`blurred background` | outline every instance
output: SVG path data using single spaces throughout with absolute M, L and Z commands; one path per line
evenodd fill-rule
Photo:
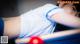
M 0 17 L 12 17 L 21 15 L 21 14 L 26 12 L 30 10 L 41 6 L 47 3 L 51 3 L 56 4 L 56 0 L 0 0 Z

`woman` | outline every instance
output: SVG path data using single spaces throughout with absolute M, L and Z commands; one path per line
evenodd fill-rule
M 56 25 L 56 21 L 57 22 L 64 25 L 71 27 L 78 28 L 80 28 L 80 19 L 77 17 L 71 14 L 66 12 L 65 9 L 59 8 L 60 7 L 53 5 L 55 4 L 46 4 L 33 10 L 28 11 L 30 12 L 25 13 L 18 17 L 14 17 L 8 21 L 5 21 L 4 25 L 5 23 L 4 34 L 5 35 L 9 36 L 9 38 L 15 37 L 24 38 L 30 38 L 32 36 L 38 36 L 45 35 L 49 34 L 48 38 L 49 36 L 53 37 L 53 34 L 52 34 L 55 29 Z M 22 39 L 21 38 L 21 42 L 19 38 L 19 42 L 17 43 L 22 42 L 22 40 L 24 41 L 23 42 L 27 40 Z M 80 31 L 80 30 L 76 30 L 78 31 L 75 31 L 75 33 L 79 33 Z M 48 37 L 43 37 L 43 39 L 46 38 Z

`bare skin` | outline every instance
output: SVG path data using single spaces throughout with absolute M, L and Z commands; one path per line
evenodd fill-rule
M 12 38 L 18 36 L 20 32 L 20 17 L 19 16 L 17 17 L 5 18 L 3 18 L 4 22 L 4 35 L 9 36 L 7 37 Z

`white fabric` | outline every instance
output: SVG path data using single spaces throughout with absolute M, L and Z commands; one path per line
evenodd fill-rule
M 26 37 L 35 36 L 47 34 L 53 33 L 53 32 L 55 28 L 55 22 L 54 21 L 52 22 L 45 16 L 48 15 L 48 17 L 49 17 L 56 13 L 60 11 L 60 9 L 58 9 L 58 8 L 54 10 L 53 8 L 54 8 L 58 7 L 52 4 L 47 4 L 45 5 L 44 5 L 33 10 L 29 10 L 31 11 L 25 13 L 21 15 L 21 29 L 20 36 L 18 36 L 23 38 Z M 52 11 L 47 14 L 48 11 L 50 10 L 53 9 Z M 55 10 L 56 10 L 56 11 L 55 12 Z

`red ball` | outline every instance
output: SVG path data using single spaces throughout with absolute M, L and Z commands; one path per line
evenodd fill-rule
M 30 42 L 29 40 L 29 44 L 44 44 L 44 42 L 41 38 L 37 37 L 31 37 Z

